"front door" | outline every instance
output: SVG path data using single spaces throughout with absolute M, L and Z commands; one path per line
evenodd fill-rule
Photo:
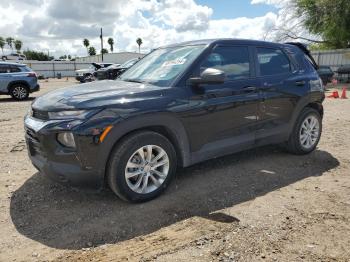
M 207 68 L 215 68 L 224 71 L 226 75 L 226 81 L 222 84 L 208 84 L 190 87 L 192 94 L 190 100 L 191 110 L 182 118 L 189 131 L 189 135 L 191 143 L 191 149 L 194 154 L 195 162 L 215 156 L 226 154 L 230 152 L 237 151 L 253 145 L 255 138 L 255 130 L 257 119 L 257 111 L 259 99 L 257 89 L 259 82 L 254 75 L 254 67 L 252 63 L 250 48 L 246 46 L 216 46 L 212 50 L 199 66 L 195 74 L 197 76 Z

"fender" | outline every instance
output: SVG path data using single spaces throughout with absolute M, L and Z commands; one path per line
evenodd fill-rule
M 22 80 L 15 80 L 17 81 L 13 81 L 9 83 L 7 88 L 8 92 L 10 92 L 10 88 L 14 85 L 17 84 L 21 84 L 27 87 L 28 89 L 29 87 L 29 86 L 27 82 Z
M 298 117 L 303 109 L 310 104 L 317 104 L 319 108 L 319 111 L 320 109 L 322 113 L 323 111 L 322 101 L 324 100 L 324 93 L 319 92 L 315 92 L 304 96 L 299 99 L 298 103 L 297 103 L 293 113 L 291 119 L 289 123 L 288 133 L 288 137 L 289 137 L 293 129 Z
M 149 114 L 132 117 L 132 118 L 119 121 L 113 125 L 113 127 L 104 140 L 99 151 L 98 159 L 99 167 L 105 169 L 106 165 L 107 165 L 110 153 L 118 142 L 126 135 L 136 130 L 145 129 L 153 127 L 160 127 L 165 128 L 170 135 L 170 139 L 176 145 L 174 145 L 180 155 L 179 158 L 180 162 L 178 163 L 182 166 L 185 167 L 190 165 L 190 150 L 189 146 L 188 137 L 184 127 L 180 120 L 175 116 L 171 113 L 160 113 L 158 114 Z

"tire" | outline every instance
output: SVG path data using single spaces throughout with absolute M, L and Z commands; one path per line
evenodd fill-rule
M 22 84 L 15 84 L 10 88 L 9 93 L 13 99 L 20 101 L 22 100 L 26 100 L 29 96 L 29 91 L 28 87 Z
M 169 140 L 161 134 L 151 131 L 141 131 L 132 134 L 123 139 L 113 150 L 111 153 L 107 167 L 107 182 L 114 193 L 122 199 L 131 202 L 143 202 L 148 201 L 160 195 L 168 186 L 176 172 L 177 160 L 175 149 Z M 152 156 L 150 162 L 149 155 Z M 150 154 L 147 152 L 153 152 Z
M 322 118 L 317 110 L 309 107 L 305 107 L 301 112 L 296 122 L 287 144 L 287 150 L 294 154 L 300 155 L 307 154 L 315 150 L 317 146 L 321 136 L 322 130 Z M 317 120 L 317 123 L 313 122 Z M 315 126 L 312 128 L 313 124 Z

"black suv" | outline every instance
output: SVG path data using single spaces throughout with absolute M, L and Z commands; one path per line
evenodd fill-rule
M 307 154 L 315 149 L 321 137 L 324 93 L 322 82 L 316 71 L 317 66 L 307 50 L 300 44 L 282 44 L 247 40 L 221 39 L 189 42 L 159 48 L 150 53 L 127 71 L 118 80 L 107 80 L 56 90 L 39 97 L 32 103 L 31 111 L 25 118 L 26 139 L 30 158 L 35 167 L 54 180 L 75 185 L 88 185 L 100 188 L 106 184 L 122 199 L 137 202 L 149 200 L 157 196 L 168 186 L 176 171 L 177 166 L 186 167 L 202 161 L 254 147 L 270 144 L 285 143 L 289 151 L 295 154 Z

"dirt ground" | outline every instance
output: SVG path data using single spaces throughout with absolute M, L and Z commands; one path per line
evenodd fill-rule
M 326 99 L 323 135 L 316 151 L 306 156 L 293 156 L 274 146 L 264 147 L 212 160 L 178 171 L 177 176 L 168 190 L 160 197 L 145 204 L 131 204 L 121 201 L 108 190 L 98 193 L 68 188 L 47 180 L 44 174 L 39 174 L 29 161 L 24 142 L 23 118 L 32 100 L 24 102 L 14 102 L 6 96 L 0 96 L 0 261 L 292 261 L 350 261 L 350 100 Z M 52 80 L 41 83 L 41 91 L 31 96 L 37 96 L 53 89 L 73 84 L 73 80 Z

